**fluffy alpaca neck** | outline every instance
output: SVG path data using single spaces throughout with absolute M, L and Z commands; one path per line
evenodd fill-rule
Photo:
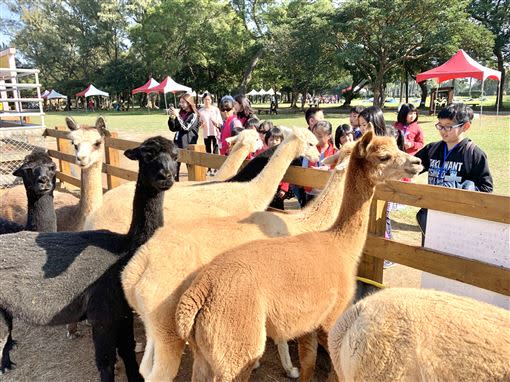
M 240 167 L 243 162 L 249 154 L 249 149 L 246 145 L 241 145 L 237 146 L 235 145 L 225 161 L 214 177 L 214 181 L 223 181 L 235 175 L 235 174 Z
M 135 249 L 147 242 L 157 229 L 163 225 L 163 206 L 164 192 L 150 188 L 145 187 L 138 178 L 133 201 L 133 209 L 131 225 L 127 235 L 129 242 L 128 249 Z
M 265 204 L 264 209 L 270 203 L 279 184 L 293 159 L 297 156 L 299 147 L 302 142 L 296 137 L 294 137 L 289 140 L 280 144 L 264 169 L 249 184 L 254 186 L 254 188 L 258 190 L 257 195 L 260 195 L 260 203 Z
M 53 192 L 40 196 L 27 190 L 28 207 L 27 218 L 25 229 L 29 231 L 44 232 L 57 232 L 57 227 L 56 216 L 54 207 Z
M 335 222 L 340 210 L 342 203 L 345 180 L 345 171 L 334 170 L 327 183 L 324 189 L 319 196 L 314 199 L 299 213 L 297 217 L 300 221 L 300 223 L 316 230 L 321 231 L 330 228 Z
M 87 168 L 81 170 L 81 194 L 79 206 L 79 214 L 78 219 L 82 227 L 82 225 L 89 214 L 102 205 L 103 200 L 102 177 L 102 161 L 97 161 Z
M 370 205 L 375 191 L 375 185 L 369 178 L 365 168 L 366 164 L 361 159 L 351 158 L 347 171 L 345 183 L 344 196 L 338 217 L 330 230 L 335 237 L 335 242 L 348 242 L 351 249 L 348 253 L 343 253 L 342 256 L 351 256 L 353 261 L 349 264 L 345 265 L 353 267 L 351 272 L 355 272 L 365 243 L 368 229 Z

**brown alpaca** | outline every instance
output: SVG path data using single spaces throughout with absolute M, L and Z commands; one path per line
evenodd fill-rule
M 90 213 L 101 205 L 103 200 L 102 177 L 101 171 L 103 155 L 104 137 L 109 136 L 104 119 L 100 116 L 96 121 L 95 126 L 79 125 L 71 117 L 66 117 L 66 125 L 70 129 L 69 136 L 76 151 L 76 161 L 81 169 L 81 198 L 79 199 L 67 193 L 54 192 L 54 200 L 57 219 L 57 231 L 77 231 L 82 230 L 86 218 Z M 23 224 L 26 219 L 26 194 L 23 186 L 17 186 L 2 194 L 2 216 Z
M 394 139 L 389 137 L 376 137 L 370 130 L 358 141 L 353 150 L 346 175 L 344 197 L 339 215 L 330 230 L 320 233 L 308 233 L 297 236 L 252 242 L 218 256 L 201 272 L 181 297 L 176 314 L 178 334 L 184 339 L 188 339 L 194 351 L 193 381 L 247 381 L 254 366 L 263 353 L 267 335 L 278 342 L 299 338 L 302 382 L 311 380 L 316 357 L 306 356 L 306 345 L 310 345 L 309 339 L 316 330 L 328 332 L 354 295 L 356 271 L 368 230 L 369 211 L 376 184 L 388 179 L 414 176 L 422 170 L 420 160 L 398 150 Z
M 222 217 L 265 210 L 271 201 L 279 183 L 293 159 L 302 155 L 313 161 L 318 160 L 319 154 L 316 148 L 317 139 L 309 130 L 301 128 L 294 128 L 279 146 L 264 169 L 253 179 L 249 182 L 213 182 L 197 183 L 184 186 L 172 187 L 165 198 L 164 209 L 165 216 L 172 216 L 172 223 L 215 217 Z M 128 199 L 133 197 L 131 192 L 121 186 L 106 193 L 103 207 L 90 216 L 85 226 L 88 229 L 108 229 L 115 232 L 126 233 L 129 226 L 126 216 L 130 210 Z
M 346 310 L 329 333 L 328 345 L 332 361 L 340 381 L 462 381 L 469 382 L 510 380 L 510 314 L 507 310 L 469 298 L 438 291 L 408 288 L 389 288 L 366 298 Z
M 174 317 L 176 306 L 184 285 L 189 285 L 195 272 L 222 252 L 254 240 L 324 230 L 331 227 L 339 213 L 343 191 L 345 163 L 336 166 L 323 192 L 301 212 L 292 214 L 269 211 L 258 212 L 248 215 L 209 219 L 199 224 L 193 221 L 183 222 L 178 225 L 165 225 L 142 247 L 128 264 L 122 275 L 123 288 L 128 301 L 142 319 L 146 328 L 147 344 L 140 370 L 142 375 L 148 380 L 172 380 L 177 374 L 184 343 L 176 334 L 174 320 L 169 321 L 168 316 Z M 298 373 L 292 364 L 284 343 L 279 343 L 282 364 L 289 377 L 297 378 Z M 350 154 L 352 147 L 326 159 L 333 164 Z M 222 236 L 229 240 L 221 240 Z

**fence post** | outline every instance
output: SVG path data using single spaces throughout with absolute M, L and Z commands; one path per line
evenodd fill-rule
M 206 179 L 206 168 L 201 166 L 193 165 L 187 165 L 188 169 L 188 180 L 193 181 L 205 181 Z M 196 144 L 194 145 L 189 145 L 187 148 L 188 150 L 196 152 L 205 152 L 205 146 L 203 145 Z
M 111 148 L 105 141 L 105 163 L 111 165 L 119 167 L 120 161 L 120 157 L 118 149 Z M 120 178 L 107 174 L 107 186 L 108 190 L 116 187 L 122 184 L 122 182 Z M 118 132 L 111 132 L 111 138 L 118 138 Z
M 66 139 L 56 138 L 57 151 L 68 154 L 74 154 L 73 150 L 72 150 L 70 141 Z M 59 164 L 60 172 L 66 175 L 72 176 L 71 169 L 71 165 L 69 162 L 65 161 L 59 159 Z M 54 128 L 58 131 L 68 131 L 67 127 L 61 126 L 57 126 Z M 64 182 L 60 180 L 61 187 L 64 187 Z
M 370 209 L 370 213 L 368 233 L 369 233 L 384 237 L 386 229 L 386 220 L 387 202 L 374 199 L 372 202 Z M 358 268 L 358 275 L 380 283 L 383 281 L 383 270 L 384 260 L 373 256 L 363 255 Z

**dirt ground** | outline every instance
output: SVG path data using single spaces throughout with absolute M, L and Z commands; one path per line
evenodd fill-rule
M 15 368 L 4 375 L 0 376 L 0 382 L 78 382 L 99 381 L 98 374 L 94 360 L 94 352 L 91 335 L 91 328 L 82 322 L 79 327 L 81 334 L 79 338 L 72 340 L 67 340 L 65 327 L 32 327 L 15 319 L 14 323 L 13 338 L 18 342 L 11 354 L 12 359 L 16 364 Z M 268 339 L 265 353 L 259 369 L 253 372 L 251 380 L 260 382 L 291 381 L 285 374 L 280 363 L 276 347 L 272 341 Z M 421 272 L 408 267 L 396 265 L 384 271 L 384 284 L 392 286 L 420 287 Z M 398 221 L 392 221 L 394 238 L 399 241 L 415 244 L 419 244 L 420 238 L 417 228 Z M 315 377 L 315 381 L 324 381 L 329 371 L 329 364 L 328 357 L 324 350 L 320 349 L 318 357 Z M 187 350 L 183 356 L 177 382 L 191 381 L 192 358 Z M 138 342 L 144 342 L 144 333 L 142 324 L 137 319 L 135 329 L 135 336 Z M 291 355 L 294 365 L 298 365 L 297 347 L 295 343 L 290 343 Z M 122 363 L 118 361 L 117 381 L 126 381 Z M 137 164 L 122 157 L 120 164 L 124 167 L 135 169 Z M 141 141 L 146 137 L 142 134 L 132 135 L 123 139 Z M 142 360 L 142 352 L 138 356 L 138 361 Z M 182 166 L 182 171 L 187 170 Z

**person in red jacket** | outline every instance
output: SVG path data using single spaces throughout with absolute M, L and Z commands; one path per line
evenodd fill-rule
M 404 138 L 404 148 L 406 153 L 413 155 L 423 148 L 424 144 L 424 136 L 423 131 L 418 122 L 418 111 L 413 104 L 402 104 L 398 112 L 397 121 L 394 126 L 394 127 L 402 133 Z
M 324 159 L 335 154 L 337 150 L 334 145 L 332 139 L 332 126 L 330 122 L 323 120 L 317 122 L 313 130 L 314 135 L 316 136 L 319 142 L 317 148 L 320 154 L 320 158 L 318 162 L 309 162 L 305 157 L 302 162 L 302 167 L 307 167 L 316 168 L 322 170 L 329 171 L 332 167 L 322 163 Z M 304 187 L 306 198 L 305 204 L 301 207 L 304 207 L 307 203 L 315 198 L 321 191 L 310 187 Z
M 289 191 L 289 183 L 282 181 L 279 184 L 277 191 L 269 207 L 284 210 L 284 200 L 289 198 L 293 195 Z M 272 127 L 265 135 L 265 143 L 268 149 L 269 148 L 279 145 L 284 139 L 284 135 L 281 129 L 277 127 Z

